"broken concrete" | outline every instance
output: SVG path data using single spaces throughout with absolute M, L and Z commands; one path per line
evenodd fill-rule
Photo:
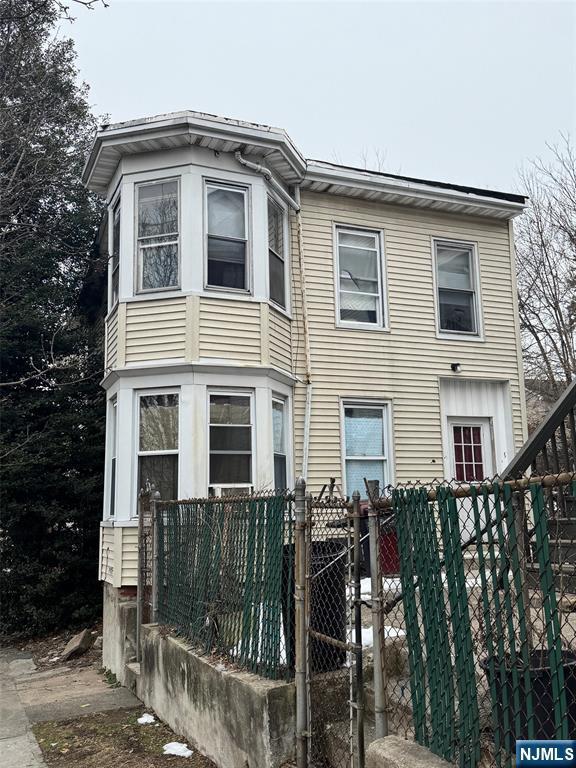
M 89 650 L 93 645 L 95 638 L 89 630 L 85 629 L 71 638 L 71 639 L 67 644 L 60 658 L 63 662 L 82 654 Z
M 201 752 L 214 761 L 221 768 L 278 768 L 293 759 L 295 744 L 295 691 L 293 683 L 270 681 L 249 673 L 227 669 L 206 657 L 198 655 L 180 639 L 162 632 L 156 624 L 142 627 L 142 652 L 141 673 L 138 677 L 138 696 L 151 708 L 177 733 L 181 734 Z
M 392 735 L 375 741 L 370 744 L 366 753 L 366 768 L 452 768 L 449 763 L 415 742 L 406 740 L 398 736 Z

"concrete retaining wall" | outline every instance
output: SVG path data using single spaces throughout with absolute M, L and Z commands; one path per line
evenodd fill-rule
M 167 634 L 156 625 L 147 625 L 142 629 L 142 658 L 138 694 L 172 729 L 213 760 L 221 768 L 277 768 L 294 757 L 295 741 L 295 691 L 293 683 L 269 681 L 246 672 L 231 671 L 205 657 L 196 655 L 181 639 Z
M 124 685 L 126 681 L 126 664 L 134 660 L 136 655 L 136 604 L 132 590 L 124 588 L 115 588 L 107 583 L 103 583 L 103 643 L 102 652 L 103 666 L 115 674 L 117 679 Z
M 406 740 L 394 735 L 373 741 L 369 746 L 366 753 L 366 768 L 454 768 L 449 763 L 415 742 Z

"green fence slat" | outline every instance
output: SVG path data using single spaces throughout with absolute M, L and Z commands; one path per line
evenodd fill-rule
M 554 704 L 555 734 L 557 739 L 568 739 L 568 717 L 563 665 L 562 642 L 556 596 L 555 585 L 550 553 L 548 523 L 545 507 L 544 493 L 541 485 L 530 485 L 535 527 L 535 532 L 540 584 L 543 597 L 543 607 L 546 626 L 546 632 L 551 679 Z

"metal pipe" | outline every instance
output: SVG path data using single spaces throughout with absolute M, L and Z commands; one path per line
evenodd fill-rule
M 385 637 L 382 624 L 382 582 L 380 570 L 379 547 L 379 534 L 378 513 L 371 503 L 368 512 L 368 522 L 371 574 L 371 600 L 373 635 L 373 669 L 375 733 L 376 738 L 382 738 L 388 735 L 388 726 L 386 693 L 387 687 L 385 657 Z
M 311 383 L 306 384 L 306 395 L 304 421 L 303 455 L 302 466 L 302 474 L 305 479 L 308 475 L 308 466 L 309 456 L 310 436 L 311 412 L 313 387 Z
M 307 674 L 307 629 L 305 605 L 306 581 L 306 484 L 304 478 L 299 477 L 296 484 L 295 505 L 295 657 L 296 717 L 296 760 L 297 768 L 307 768 L 308 762 L 307 752 L 308 738 Z
M 354 609 L 356 673 L 356 687 L 355 696 L 357 739 L 357 768 L 364 768 L 365 762 L 364 721 L 364 689 L 363 666 L 362 631 L 362 617 L 361 613 L 362 607 L 361 584 L 361 543 L 360 520 L 360 492 L 355 490 L 352 497 L 353 503 L 353 569 L 354 591 Z
M 278 195 L 292 208 L 298 212 L 299 210 L 299 205 L 294 198 L 292 198 L 276 180 L 273 176 L 271 171 L 261 164 L 246 160 L 243 156 L 240 151 L 235 151 L 235 159 L 242 165 L 264 176 L 269 184 L 270 184 Z

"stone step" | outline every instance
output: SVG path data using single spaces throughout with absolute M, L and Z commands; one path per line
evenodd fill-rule
M 552 539 L 576 540 L 576 517 L 563 517 L 549 520 L 548 524 L 549 534 Z
M 141 676 L 141 667 L 139 662 L 131 662 L 126 664 L 125 665 L 125 687 L 134 694 L 138 696 L 138 688 Z
M 556 562 L 552 562 L 552 569 L 554 577 L 555 588 L 565 593 L 576 594 L 576 565 L 563 563 L 560 565 Z M 528 563 L 526 569 L 528 586 L 532 589 L 540 589 L 539 572 L 539 566 L 535 563 Z

